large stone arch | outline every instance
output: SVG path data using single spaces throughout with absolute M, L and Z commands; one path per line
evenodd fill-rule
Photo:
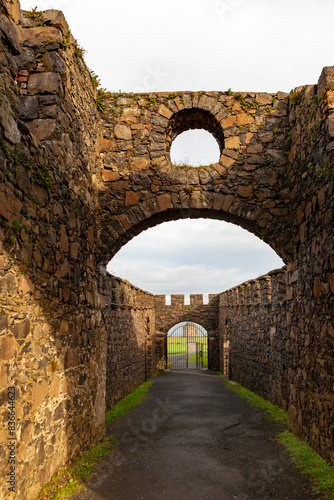
M 176 94 L 159 93 L 147 95 L 110 95 L 107 104 L 113 113 L 104 113 L 105 122 L 101 144 L 101 172 L 100 201 L 102 209 L 100 235 L 100 261 L 105 262 L 130 239 L 142 230 L 161 222 L 186 217 L 209 217 L 233 222 L 254 233 L 266 242 L 287 262 L 294 258 L 294 215 L 291 209 L 290 193 L 286 173 L 289 147 L 286 129 L 288 122 L 288 96 L 282 93 L 274 94 L 199 92 L 185 92 Z M 170 161 L 170 147 L 173 140 L 179 133 L 192 128 L 204 128 L 213 134 L 219 143 L 221 155 L 218 163 L 197 168 L 173 165 Z

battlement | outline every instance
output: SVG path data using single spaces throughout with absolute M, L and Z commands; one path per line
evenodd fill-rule
M 168 299 L 169 295 L 155 295 L 155 304 L 160 306 L 175 307 L 185 307 L 206 306 L 210 306 L 214 300 L 219 295 L 215 294 L 209 294 L 209 298 L 208 303 L 204 301 L 204 294 L 190 294 L 190 303 L 186 305 L 186 296 L 183 294 L 173 294 L 169 297 L 171 297 L 170 304 Z
M 220 300 L 221 306 L 226 307 L 250 306 L 255 305 L 276 304 L 287 298 L 286 297 L 286 276 L 285 267 L 280 269 L 274 270 L 267 274 L 256 279 L 250 280 L 228 290 L 220 294 Z

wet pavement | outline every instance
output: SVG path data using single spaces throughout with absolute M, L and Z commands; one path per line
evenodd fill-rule
M 309 500 L 319 498 L 312 493 L 308 481 L 296 471 L 282 446 L 278 444 L 275 436 L 284 428 L 263 417 L 263 412 L 250 406 L 246 401 L 236 395 L 225 386 L 223 378 L 210 371 L 167 371 L 154 378 L 154 382 L 145 401 L 119 420 L 108 425 L 106 432 L 117 439 L 114 450 L 101 465 L 97 474 L 89 484 L 85 492 L 76 496 L 76 500 L 159 500 L 163 499 L 184 500 L 249 500 L 270 499 Z

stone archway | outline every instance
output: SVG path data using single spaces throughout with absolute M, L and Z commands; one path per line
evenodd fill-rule
M 208 369 L 219 370 L 219 295 L 214 294 L 210 294 L 208 304 L 204 304 L 203 295 L 199 294 L 190 294 L 190 305 L 185 305 L 185 297 L 181 294 L 176 295 L 174 293 L 171 297 L 171 304 L 167 306 L 165 295 L 155 295 L 155 327 L 157 335 L 159 336 L 163 345 L 162 352 L 162 360 L 161 364 L 167 367 L 167 335 L 169 330 L 176 325 L 185 322 L 191 322 L 199 325 L 204 328 L 208 335 Z
M 214 218 L 233 222 L 254 233 L 273 248 L 287 262 L 293 259 L 294 215 L 291 211 L 290 193 L 286 175 L 288 144 L 286 129 L 288 122 L 288 100 L 286 94 L 234 94 L 213 92 L 205 93 L 186 92 L 178 94 L 157 93 L 152 96 L 139 94 L 111 95 L 107 105 L 113 108 L 112 116 L 106 116 L 101 145 L 102 168 L 101 172 L 100 199 L 102 212 L 100 220 L 100 261 L 105 264 L 126 242 L 143 230 L 162 222 L 189 217 Z M 221 154 L 219 162 L 213 165 L 199 167 L 175 166 L 170 161 L 170 147 L 174 138 L 182 132 L 194 128 L 203 128 L 212 133 L 219 143 Z

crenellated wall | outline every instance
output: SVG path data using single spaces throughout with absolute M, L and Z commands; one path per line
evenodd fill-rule
M 156 370 L 165 368 L 165 338 L 168 329 L 178 321 L 191 320 L 203 325 L 212 335 L 210 355 L 213 369 L 219 365 L 244 384 L 289 410 L 291 429 L 314 447 L 334 465 L 333 438 L 334 387 L 333 374 L 334 244 L 333 240 L 334 68 L 325 67 L 317 85 L 295 88 L 291 93 L 167 92 L 148 94 L 114 94 L 96 91 L 96 80 L 84 63 L 82 50 L 72 36 L 62 12 L 51 10 L 35 14 L 21 12 L 18 0 L 3 0 L 0 5 L 0 312 L 0 476 L 3 485 L 8 469 L 8 389 L 15 387 L 16 493 L 1 490 L 0 498 L 33 499 L 57 469 L 99 440 L 104 434 L 105 410 Z M 286 262 L 286 273 L 274 272 L 217 296 L 210 296 L 210 305 L 204 305 L 193 295 L 190 306 L 184 306 L 183 297 L 173 296 L 172 305 L 106 273 L 105 265 L 130 238 L 159 223 L 187 217 L 203 217 L 231 221 L 250 231 L 271 245 Z M 215 136 L 222 152 L 218 163 L 197 168 L 173 165 L 170 160 L 170 143 L 181 131 L 203 127 Z
M 288 375 L 291 348 L 287 323 L 287 312 L 289 308 L 286 295 L 286 270 L 282 268 L 257 279 L 251 280 L 220 294 L 219 299 L 219 319 L 221 362 L 220 369 L 230 377 L 263 397 L 288 410 L 289 403 L 290 389 Z

